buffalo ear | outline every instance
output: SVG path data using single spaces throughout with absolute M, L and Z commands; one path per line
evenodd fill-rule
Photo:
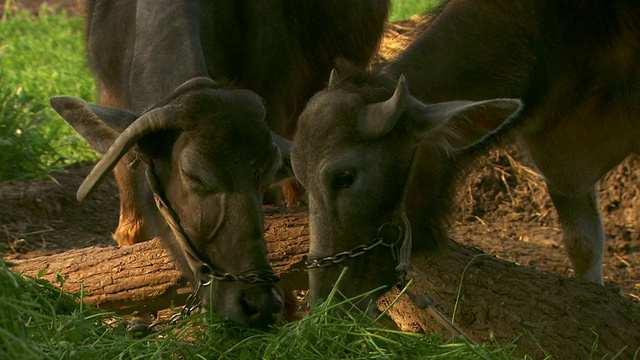
M 58 96 L 50 98 L 50 103 L 53 109 L 71 125 L 89 144 L 92 148 L 102 154 L 106 152 L 121 132 L 138 118 L 137 114 L 107 106 L 90 103 L 83 100 L 70 96 Z
M 433 142 L 444 142 L 448 147 L 459 148 L 467 147 L 481 141 L 487 136 L 505 128 L 517 118 L 517 114 L 523 105 L 518 99 L 497 99 L 482 101 L 454 101 L 425 105 L 414 99 L 411 119 L 409 126 L 410 131 L 421 140 Z M 417 104 L 418 110 L 414 110 Z
M 77 198 L 81 201 L 89 195 L 100 183 L 109 171 L 113 169 L 122 156 L 144 136 L 160 131 L 178 129 L 180 111 L 177 107 L 169 105 L 154 109 L 139 117 L 135 114 L 122 110 L 100 105 L 92 104 L 80 99 L 68 96 L 52 97 L 50 101 L 52 107 L 96 150 L 104 155 L 96 164 L 91 172 L 83 182 L 77 192 Z

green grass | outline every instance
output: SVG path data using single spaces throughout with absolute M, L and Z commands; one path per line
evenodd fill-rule
M 127 331 L 123 318 L 82 304 L 80 294 L 68 294 L 42 279 L 21 276 L 8 270 L 0 258 L 0 359 L 166 359 L 173 358 L 196 359 L 369 359 L 374 358 L 393 359 L 511 359 L 514 346 L 472 345 L 463 341 L 450 341 L 437 334 L 417 334 L 388 329 L 362 314 L 357 314 L 345 319 L 334 315 L 336 307 L 344 305 L 331 300 L 321 304 L 308 316 L 303 319 L 264 331 L 242 328 L 225 321 L 210 313 L 204 313 L 193 316 L 175 325 L 145 337 L 137 337 Z M 64 277 L 59 277 L 59 282 L 64 282 Z
M 13 12 L 7 11 L 0 22 L 0 181 L 12 180 L 45 175 L 54 169 L 82 160 L 95 158 L 95 154 L 75 131 L 48 106 L 49 97 L 66 93 L 89 100 L 95 99 L 95 86 L 86 64 L 83 40 L 83 20 L 78 17 L 71 18 L 44 8 L 38 17 L 26 11 Z
M 415 14 L 423 14 L 428 11 L 432 9 L 439 4 L 443 0 L 391 0 L 391 9 L 390 13 L 389 20 L 392 21 L 404 20 Z

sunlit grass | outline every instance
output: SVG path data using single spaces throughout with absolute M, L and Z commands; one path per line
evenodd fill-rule
M 43 6 L 37 16 L 27 11 L 7 11 L 0 22 L 0 181 L 12 180 L 44 175 L 55 169 L 71 163 L 96 157 L 80 136 L 49 107 L 49 98 L 54 95 L 67 94 L 90 100 L 94 98 L 94 83 L 86 64 L 83 37 L 83 20 L 79 17 L 68 17 L 63 13 L 55 13 Z
M 390 13 L 389 20 L 392 21 L 404 20 L 415 14 L 423 14 L 432 9 L 436 7 L 442 0 L 391 0 L 391 9 Z
M 349 316 L 340 315 L 338 310 L 354 299 L 340 302 L 332 294 L 327 301 L 318 305 L 303 319 L 274 327 L 267 331 L 244 328 L 224 320 L 210 312 L 194 315 L 179 323 L 145 337 L 137 337 L 128 331 L 122 318 L 82 304 L 79 294 L 64 293 L 46 280 L 21 276 L 8 270 L 0 258 L 0 359 L 162 359 L 173 358 L 196 359 L 372 359 L 511 359 L 514 346 L 473 345 L 461 340 L 449 340 L 438 334 L 417 334 L 386 328 L 360 312 L 352 312 Z M 59 277 L 61 283 L 65 278 Z

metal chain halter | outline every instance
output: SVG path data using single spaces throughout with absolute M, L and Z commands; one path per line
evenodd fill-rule
M 377 233 L 372 242 L 366 245 L 359 245 L 348 251 L 341 252 L 331 256 L 327 256 L 319 259 L 310 259 L 305 262 L 307 268 L 312 269 L 323 268 L 344 262 L 349 259 L 363 255 L 369 251 L 380 245 L 384 246 L 389 248 L 393 259 L 398 262 L 396 269 L 400 273 L 398 281 L 395 285 L 402 294 L 406 294 L 414 303 L 418 307 L 424 309 L 439 323 L 453 334 L 457 336 L 464 336 L 469 342 L 474 343 L 472 339 L 467 335 L 459 327 L 454 324 L 441 312 L 436 307 L 436 303 L 434 299 L 427 295 L 414 293 L 407 288 L 410 282 L 407 276 L 411 266 L 410 261 L 412 242 L 412 233 L 410 223 L 403 212 L 400 216 L 402 222 L 402 226 L 391 223 L 385 223 L 378 229 Z M 393 243 L 385 242 L 381 234 L 382 230 L 387 226 L 395 226 L 399 231 L 399 236 Z M 401 239 L 403 240 L 400 249 L 397 247 Z
M 152 331 L 159 325 L 168 324 L 172 324 L 189 315 L 195 310 L 203 305 L 199 299 L 199 293 L 202 288 L 208 286 L 215 280 L 222 281 L 238 281 L 251 284 L 268 283 L 275 283 L 279 281 L 280 277 L 274 273 L 271 269 L 259 272 L 248 272 L 243 274 L 237 275 L 230 273 L 225 273 L 215 272 L 210 264 L 202 259 L 204 258 L 193 244 L 180 224 L 179 218 L 165 197 L 159 185 L 159 181 L 155 173 L 153 163 L 151 159 L 145 158 L 140 153 L 129 167 L 135 167 L 141 157 L 146 166 L 146 177 L 154 197 L 154 200 L 157 208 L 171 229 L 179 243 L 185 257 L 191 269 L 201 269 L 200 273 L 205 273 L 204 277 L 195 283 L 194 291 L 190 294 L 180 312 L 175 314 L 166 320 L 157 321 L 149 325 L 148 329 Z
M 334 255 L 328 256 L 318 259 L 309 259 L 305 261 L 305 265 L 310 269 L 317 268 L 322 268 L 334 265 L 335 264 L 339 264 L 349 259 L 363 255 L 367 252 L 379 246 L 388 247 L 392 254 L 393 259 L 397 261 L 398 258 L 397 245 L 400 241 L 402 235 L 402 231 L 400 227 L 391 223 L 384 223 L 378 230 L 376 235 L 370 243 L 366 245 L 359 245 L 347 251 L 340 252 Z M 399 237 L 393 242 L 385 242 L 385 238 L 381 236 L 382 230 L 386 227 L 390 227 L 392 226 L 397 227 L 399 231 Z
M 398 262 L 396 268 L 400 273 L 399 282 L 403 287 L 407 282 L 407 273 L 411 266 L 412 232 L 410 223 L 406 216 L 403 203 L 399 207 L 397 211 L 399 217 L 401 221 L 401 225 L 397 225 L 392 222 L 383 223 L 377 230 L 376 235 L 370 243 L 366 245 L 359 245 L 347 251 L 342 252 L 319 259 L 309 259 L 305 261 L 305 265 L 310 269 L 322 268 L 341 263 L 349 259 L 363 255 L 369 251 L 380 245 L 390 248 L 393 259 Z M 399 233 L 396 241 L 390 243 L 384 241 L 382 234 L 383 229 L 388 226 L 392 226 L 397 228 Z M 403 199 L 406 194 L 408 181 L 412 174 L 416 165 L 416 149 L 412 154 L 410 163 L 406 173 L 406 180 L 403 189 Z M 402 238 L 403 240 L 399 250 L 397 246 Z
M 404 213 L 399 215 L 402 222 L 402 226 L 389 222 L 385 223 L 378 228 L 376 235 L 370 243 L 365 245 L 359 245 L 347 251 L 340 252 L 336 254 L 317 259 L 309 259 L 304 262 L 308 269 L 322 268 L 341 263 L 349 259 L 363 255 L 369 251 L 379 246 L 389 247 L 393 260 L 399 262 L 395 269 L 401 272 L 400 280 L 406 284 L 406 274 L 410 267 L 410 260 L 412 244 L 412 234 L 410 224 Z M 388 227 L 395 227 L 398 231 L 398 237 L 392 242 L 387 242 L 382 235 L 383 230 Z

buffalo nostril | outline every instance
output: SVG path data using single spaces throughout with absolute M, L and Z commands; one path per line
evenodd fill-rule
M 273 324 L 275 322 L 274 315 L 277 315 L 281 313 L 283 308 L 283 293 L 274 287 L 267 287 L 262 286 L 252 288 L 245 292 L 240 300 L 242 308 L 250 323 L 256 326 L 265 326 Z

